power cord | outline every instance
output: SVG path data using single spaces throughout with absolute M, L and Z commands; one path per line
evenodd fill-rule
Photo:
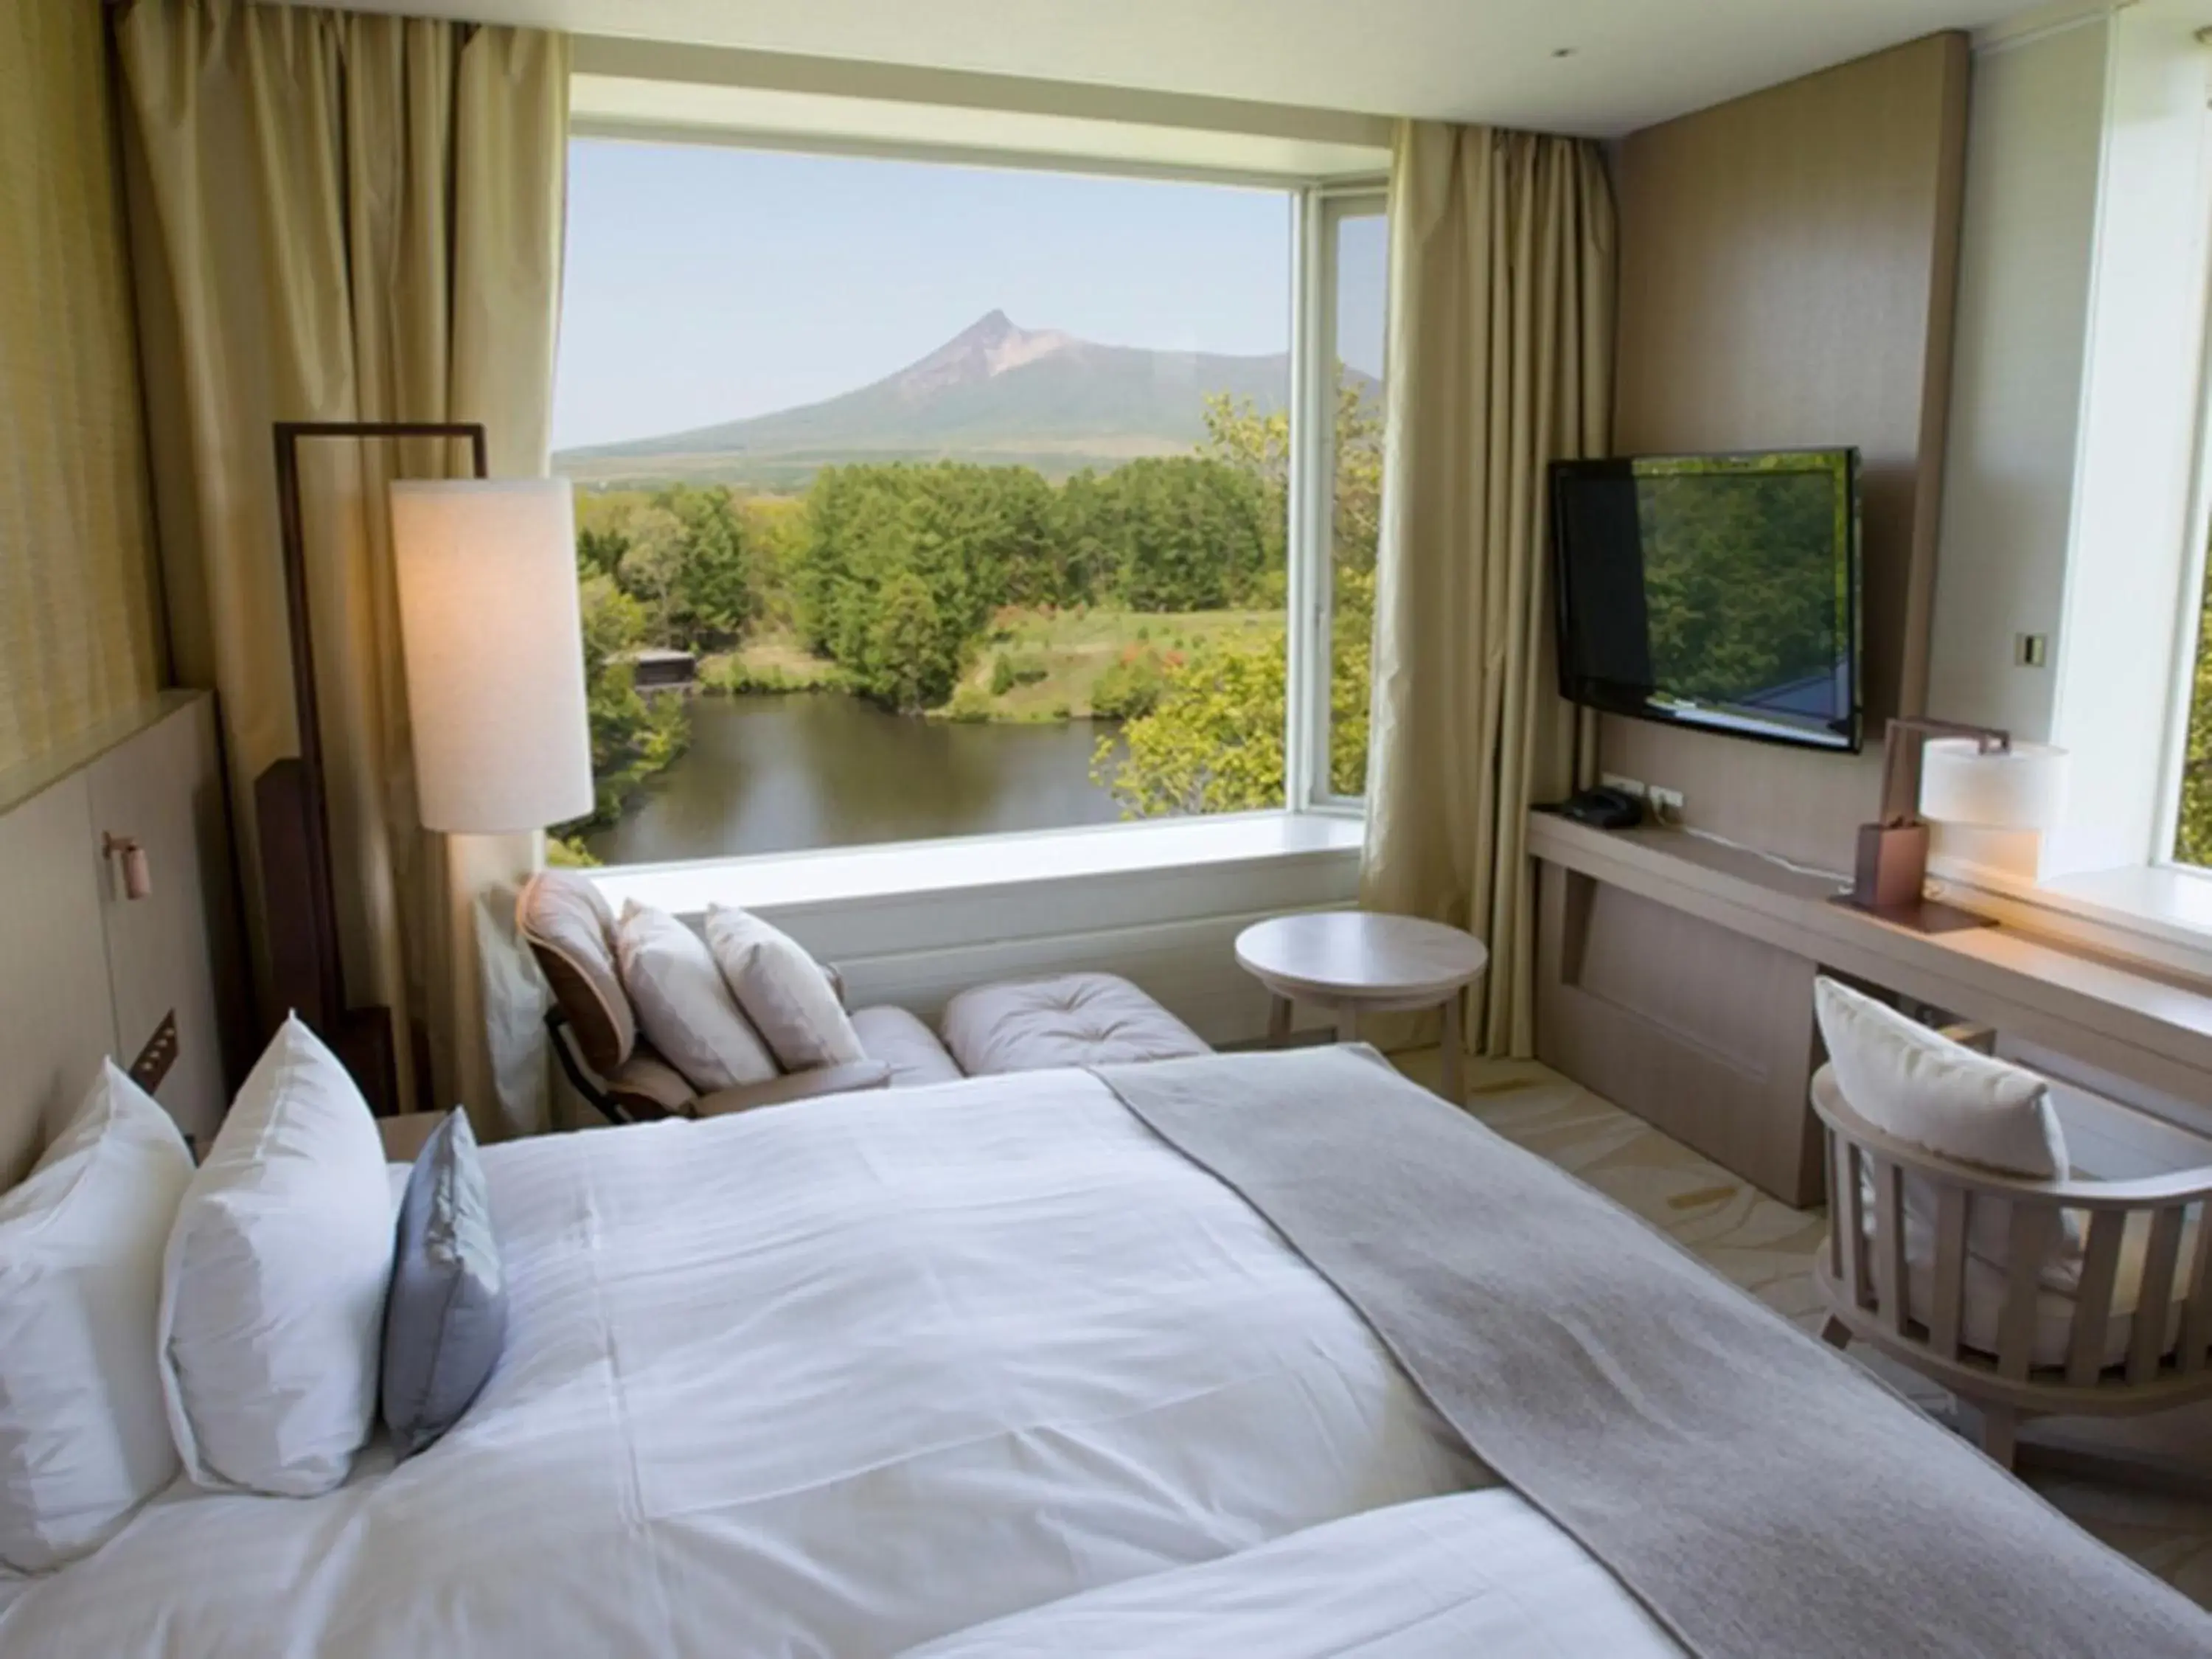
M 1823 867 L 1802 864 L 1767 850 L 1750 846 L 1710 831 L 1686 826 L 1680 826 L 1686 834 L 1704 841 L 1754 856 L 1796 874 L 1833 881 L 1846 888 L 1851 884 L 1851 878 L 1845 873 Z

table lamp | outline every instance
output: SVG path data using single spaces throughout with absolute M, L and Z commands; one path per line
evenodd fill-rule
M 1890 720 L 1885 732 L 1884 785 L 1880 819 L 1859 829 L 1854 886 L 1838 901 L 1918 931 L 1935 933 L 1992 924 L 1986 916 L 1923 897 L 1931 821 L 1966 827 L 2022 831 L 2047 831 L 2058 823 L 2064 800 L 2066 751 L 2046 744 L 2017 743 L 2002 729 L 1919 718 Z
M 565 479 L 394 481 L 390 489 L 392 526 L 420 817 L 426 828 L 442 832 L 488 834 L 532 830 L 587 815 L 594 803 L 574 545 L 573 490 Z

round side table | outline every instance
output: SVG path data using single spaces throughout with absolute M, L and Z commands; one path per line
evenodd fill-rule
M 1342 1028 L 1364 1012 L 1403 1012 L 1441 1006 L 1443 1012 L 1442 1092 L 1456 1104 L 1463 1103 L 1460 992 L 1486 970 L 1490 955 L 1483 942 L 1461 929 L 1422 919 L 1352 911 L 1301 914 L 1264 921 L 1243 930 L 1235 943 L 1237 962 L 1267 989 L 1273 998 L 1269 1025 L 1269 1046 L 1280 1046 L 1289 1034 L 1293 1002 L 1304 1001 L 1335 1011 Z

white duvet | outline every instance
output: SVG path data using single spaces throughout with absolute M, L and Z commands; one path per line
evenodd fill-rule
M 1351 1586 L 1385 1622 L 1442 1593 L 1419 1564 L 1474 1559 L 1433 1540 L 1468 1533 L 1486 1583 L 1499 1560 L 1537 1563 L 1489 1591 L 1486 1652 L 1580 1652 L 1596 1605 L 1658 1652 L 1672 1651 L 1594 1563 L 1504 1491 L 1327 1528 L 1325 1523 L 1491 1482 L 1348 1308 L 1239 1200 L 1152 1136 L 1086 1073 L 1047 1073 L 804 1103 L 745 1116 L 546 1138 L 485 1152 L 513 1297 L 508 1348 L 488 1389 L 446 1440 L 397 1470 L 380 1445 L 332 1495 L 301 1501 L 171 1489 L 91 1559 L 25 1589 L 0 1617 L 0 1656 L 877 1656 L 945 1638 L 949 1654 L 1343 1651 L 1367 1638 L 1317 1610 Z M 1197 1626 L 1258 1595 L 1283 1609 L 1265 1640 L 1209 1641 Z M 1145 1635 L 1153 1618 L 1180 1619 L 1175 1644 Z

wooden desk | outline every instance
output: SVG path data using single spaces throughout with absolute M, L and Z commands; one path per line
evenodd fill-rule
M 1601 832 L 1547 814 L 1531 815 L 1529 847 L 1539 864 L 1538 1054 L 1547 1063 L 1793 1205 L 1820 1201 L 1820 1150 L 1807 1102 L 1809 1076 L 1820 1057 L 1812 1012 L 1811 981 L 1822 970 L 1898 993 L 2166 1095 L 2212 1100 L 2212 992 L 2134 966 L 2101 960 L 2008 927 L 1926 936 L 1826 902 L 1838 884 L 1672 829 Z

